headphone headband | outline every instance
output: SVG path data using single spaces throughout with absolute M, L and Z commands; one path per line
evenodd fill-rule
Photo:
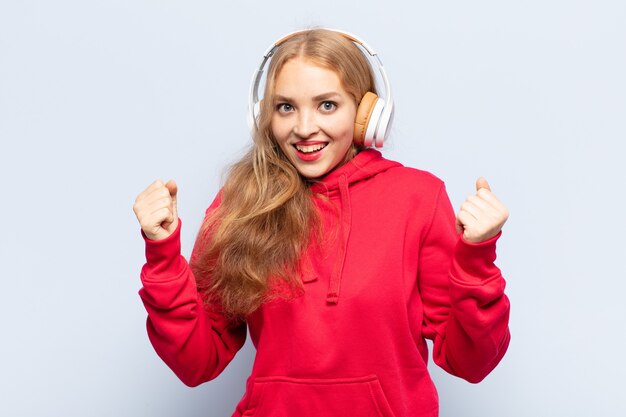
M 323 29 L 338 33 L 359 46 L 370 56 L 370 61 L 374 61 L 383 81 L 385 91 L 384 100 L 379 106 L 382 106 L 382 114 L 375 121 L 375 126 L 370 126 L 371 135 L 369 135 L 364 144 L 370 146 L 382 147 L 384 141 L 388 133 L 388 128 L 393 117 L 393 102 L 390 84 L 382 63 L 376 52 L 366 42 L 356 35 L 341 30 L 325 28 Z M 277 49 L 285 42 L 297 35 L 311 31 L 309 29 L 292 32 L 282 37 L 276 41 L 267 49 L 259 66 L 254 72 L 249 93 L 248 116 L 248 123 L 252 132 L 258 127 L 257 122 L 258 116 L 260 112 L 260 101 L 258 96 L 258 92 L 265 66 L 274 54 Z

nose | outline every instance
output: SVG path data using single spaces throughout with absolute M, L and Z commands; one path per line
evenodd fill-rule
M 319 131 L 319 127 L 314 113 L 315 112 L 307 110 L 303 110 L 298 113 L 297 120 L 293 130 L 295 134 L 299 137 L 304 138 L 309 138 L 315 135 Z

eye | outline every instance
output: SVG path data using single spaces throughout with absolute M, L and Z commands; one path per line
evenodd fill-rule
M 287 113 L 293 111 L 293 106 L 288 103 L 280 103 L 276 105 L 276 110 L 281 113 Z
M 325 101 L 321 103 L 320 108 L 322 111 L 327 112 L 331 112 L 335 110 L 337 106 L 338 105 L 334 102 L 330 101 Z

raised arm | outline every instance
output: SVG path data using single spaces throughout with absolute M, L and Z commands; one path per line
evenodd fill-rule
M 483 380 L 500 361 L 506 351 L 510 338 L 508 323 L 510 304 L 504 292 L 505 282 L 500 270 L 494 263 L 496 256 L 496 242 L 501 234 L 500 230 L 506 218 L 499 218 L 499 226 L 482 213 L 471 207 L 473 223 L 465 221 L 467 212 L 459 216 L 456 220 L 447 195 L 443 186 L 438 199 L 437 208 L 430 229 L 423 243 L 418 281 L 424 306 L 423 334 L 434 342 L 433 360 L 448 372 L 474 383 Z M 478 193 L 483 194 L 483 182 L 479 180 Z M 455 224 L 459 231 L 466 233 L 460 236 L 455 229 Z M 477 239 L 471 243 L 465 236 Z
M 246 341 L 246 323 L 235 326 L 229 324 L 217 308 L 205 308 L 201 295 L 197 291 L 195 279 L 187 261 L 181 254 L 180 238 L 181 222 L 176 213 L 176 187 L 173 182 L 163 183 L 159 181 L 151 185 L 137 198 L 134 209 L 141 225 L 146 247 L 146 263 L 141 270 L 142 289 L 138 292 L 148 313 L 147 328 L 149 338 L 157 353 L 162 359 L 187 386 L 195 386 L 218 376 Z

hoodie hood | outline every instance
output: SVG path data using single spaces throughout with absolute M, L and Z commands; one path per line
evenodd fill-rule
M 374 176 L 391 168 L 403 166 L 400 163 L 383 158 L 381 153 L 373 149 L 369 148 L 362 151 L 345 164 L 334 170 L 314 183 L 311 188 L 314 194 L 321 194 L 331 198 L 340 193 L 342 183 L 349 185 L 354 183 Z
M 332 268 L 326 300 L 328 304 L 338 304 L 339 296 L 347 248 L 350 236 L 352 217 L 352 211 L 350 193 L 350 186 L 360 181 L 368 179 L 391 168 L 403 166 L 400 163 L 384 159 L 379 151 L 372 149 L 366 149 L 358 154 L 348 162 L 314 183 L 310 188 L 315 195 L 321 195 L 331 200 L 338 200 L 337 207 L 339 211 L 338 232 L 339 244 L 335 263 Z M 311 262 L 307 258 L 305 268 L 310 272 L 312 268 Z M 304 278 L 304 282 L 315 281 L 315 277 Z

